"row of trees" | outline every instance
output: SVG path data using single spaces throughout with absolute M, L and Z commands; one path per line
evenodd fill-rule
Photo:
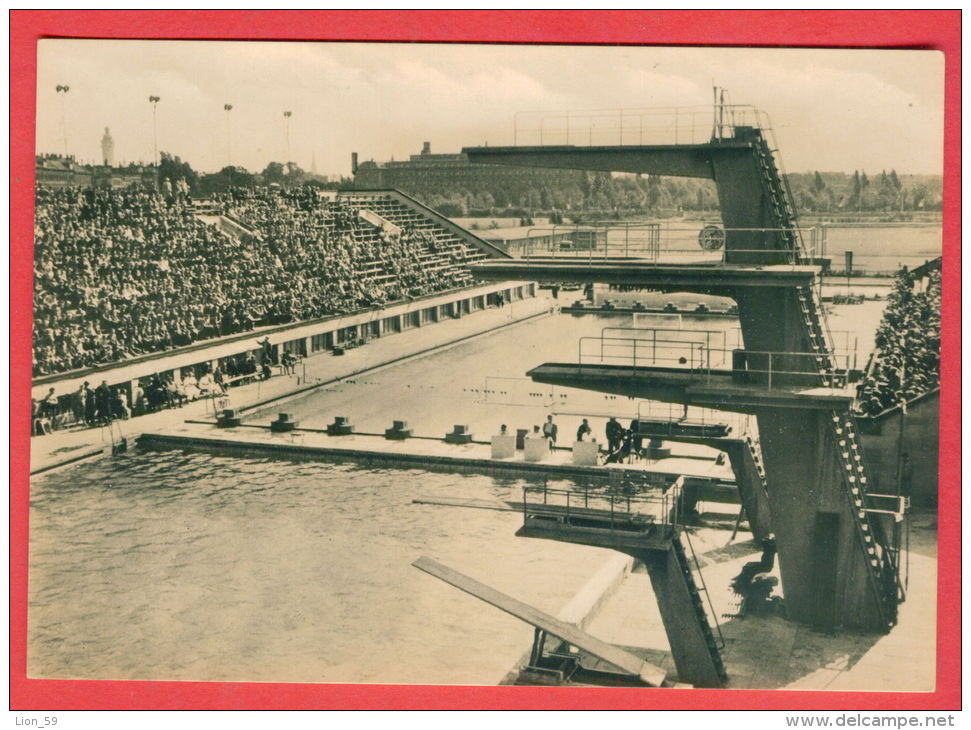
M 503 210 L 515 211 L 577 213 L 619 211 L 661 216 L 682 214 L 688 212 L 710 212 L 718 209 L 717 191 L 712 181 L 698 179 L 594 173 L 577 173 L 575 178 L 551 177 L 551 183 L 542 185 L 487 183 L 456 189 L 423 185 L 407 191 L 432 207 L 452 216 L 499 214 Z M 862 170 L 852 174 L 815 172 L 789 175 L 789 181 L 799 213 L 820 214 L 895 213 L 921 211 L 940 211 L 942 203 L 942 182 L 940 176 L 899 176 L 894 169 L 871 178 Z
M 811 173 L 789 175 L 790 185 L 799 211 L 831 213 L 914 211 L 940 211 L 942 203 L 942 182 L 939 176 L 899 175 L 892 169 L 871 178 L 863 171 L 857 170 L 851 175 L 844 173 L 822 173 L 818 171 Z
M 717 192 L 712 181 L 683 178 L 663 178 L 656 176 L 612 176 L 608 173 L 580 172 L 568 179 L 551 177 L 551 183 L 539 185 L 525 183 L 489 182 L 449 189 L 441 187 L 418 186 L 406 191 L 444 214 L 454 216 L 477 215 L 495 215 L 507 210 L 516 215 L 521 211 L 565 214 L 571 218 L 581 213 L 610 211 L 644 213 L 656 215 L 674 215 L 689 211 L 715 211 L 718 206 Z
M 177 179 L 186 179 L 194 195 L 206 196 L 218 192 L 223 192 L 232 186 L 254 187 L 252 186 L 278 184 L 283 186 L 306 185 L 314 185 L 324 188 L 335 188 L 339 184 L 325 182 L 321 176 L 306 172 L 295 163 L 270 162 L 261 173 L 252 173 L 240 166 L 228 166 L 216 173 L 200 174 L 193 170 L 190 164 L 171 154 L 162 151 L 160 157 L 159 174 L 160 180 L 168 179 L 174 183 Z M 345 179 L 342 184 L 349 185 L 351 180 Z
M 448 216 L 554 213 L 574 217 L 578 214 L 610 211 L 664 216 L 718 210 L 717 190 L 711 180 L 577 171 L 553 173 L 539 185 L 529 181 L 483 181 L 457 189 L 446 185 L 419 184 L 405 191 Z M 899 175 L 892 169 L 871 178 L 862 170 L 852 174 L 819 172 L 790 174 L 789 181 L 798 210 L 804 213 L 867 213 L 905 211 L 940 211 L 942 201 L 940 176 Z M 320 176 L 308 173 L 294 163 L 270 162 L 261 173 L 252 173 L 240 167 L 227 167 L 213 174 L 199 174 L 178 157 L 162 152 L 159 176 L 173 180 L 186 179 L 195 194 L 206 195 L 225 190 L 229 187 L 277 184 L 284 186 L 311 184 L 329 188 L 353 186 L 352 180 L 346 177 L 339 183 L 326 183 Z

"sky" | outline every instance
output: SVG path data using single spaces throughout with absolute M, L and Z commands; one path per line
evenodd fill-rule
M 115 142 L 115 162 L 153 160 L 152 95 L 157 97 L 157 148 L 178 155 L 199 171 L 215 171 L 230 163 L 255 171 L 286 157 L 286 110 L 289 117 L 290 159 L 309 171 L 313 160 L 319 173 L 349 175 L 351 152 L 358 152 L 361 160 L 405 159 L 429 140 L 433 152 L 458 152 L 463 146 L 512 144 L 515 112 L 711 105 L 713 84 L 727 89 L 731 103 L 756 106 L 770 116 L 786 168 L 791 172 L 896 169 L 899 174 L 941 174 L 943 166 L 943 54 L 933 51 L 474 45 L 469 44 L 138 41 L 45 39 L 39 42 L 36 152 L 62 153 L 66 149 L 81 161 L 100 162 L 100 141 L 107 126 Z M 67 93 L 56 92 L 58 84 L 70 87 Z

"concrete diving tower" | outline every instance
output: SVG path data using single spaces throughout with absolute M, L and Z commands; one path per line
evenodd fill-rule
M 467 147 L 463 149 L 471 163 L 527 167 L 637 173 L 653 175 L 710 179 L 716 184 L 726 233 L 725 247 L 728 261 L 734 263 L 791 263 L 791 254 L 798 250 L 795 214 L 785 180 L 779 173 L 766 135 L 758 126 L 721 127 L 708 143 L 698 144 L 634 145 L 601 145 L 593 146 L 557 145 L 486 147 Z
M 700 687 L 722 687 L 728 678 L 721 656 L 722 641 L 715 637 L 718 630 L 717 618 L 712 610 L 715 627 L 713 632 L 702 596 L 706 591 L 703 583 L 695 580 L 693 568 L 700 574 L 687 533 L 684 529 L 681 512 L 683 477 L 662 494 L 653 496 L 616 494 L 532 487 L 524 488 L 522 507 L 523 523 L 516 535 L 612 549 L 632 556 L 643 563 L 647 569 L 680 681 Z
M 669 291 L 705 293 L 730 297 L 736 301 L 744 346 L 716 354 L 704 343 L 693 343 L 675 358 L 657 358 L 641 332 L 632 332 L 628 343 L 601 342 L 599 357 L 580 358 L 578 363 L 545 363 L 528 374 L 540 382 L 755 415 L 767 486 L 742 497 L 748 504 L 758 500 L 759 529 L 775 532 L 787 616 L 823 629 L 843 627 L 886 632 L 896 621 L 898 601 L 902 600 L 900 536 L 905 500 L 883 494 L 870 478 L 850 408 L 854 398 L 850 385 L 855 364 L 836 351 L 818 292 L 818 267 L 802 246 L 791 194 L 778 166 L 763 127 L 717 124 L 709 141 L 700 144 L 573 146 L 474 147 L 463 150 L 473 163 L 628 172 L 712 179 L 716 185 L 725 232 L 724 252 L 719 261 L 693 265 L 667 265 L 653 261 L 590 256 L 588 260 L 530 259 L 483 262 L 472 268 L 479 279 L 512 278 L 554 282 L 612 283 Z

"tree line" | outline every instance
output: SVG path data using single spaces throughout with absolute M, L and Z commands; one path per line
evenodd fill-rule
M 446 216 L 523 216 L 544 215 L 576 222 L 590 213 L 623 215 L 640 214 L 663 217 L 717 212 L 719 206 L 717 189 L 711 180 L 578 171 L 551 175 L 545 182 L 482 179 L 457 186 L 440 183 L 417 183 L 403 190 Z M 790 174 L 788 178 L 798 212 L 808 214 L 867 214 L 942 210 L 942 178 L 934 175 L 900 175 L 893 169 L 871 176 L 861 169 L 851 173 L 815 172 Z M 332 189 L 353 189 L 353 179 L 344 177 L 340 182 L 325 182 L 321 176 L 306 172 L 294 163 L 271 162 L 258 174 L 237 166 L 228 166 L 216 173 L 200 174 L 179 157 L 162 152 L 159 173 L 161 179 L 186 179 L 194 194 L 204 196 L 236 186 L 276 185 L 311 185 Z

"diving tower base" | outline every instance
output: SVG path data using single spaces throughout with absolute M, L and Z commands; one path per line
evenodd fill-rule
M 668 524 L 654 524 L 639 520 L 639 516 L 593 509 L 563 508 L 551 504 L 524 504 L 524 524 L 515 535 L 611 549 L 633 556 L 646 565 L 680 682 L 708 688 L 724 686 L 727 676 L 718 644 L 709 624 L 698 586 L 695 581 L 679 529 Z

